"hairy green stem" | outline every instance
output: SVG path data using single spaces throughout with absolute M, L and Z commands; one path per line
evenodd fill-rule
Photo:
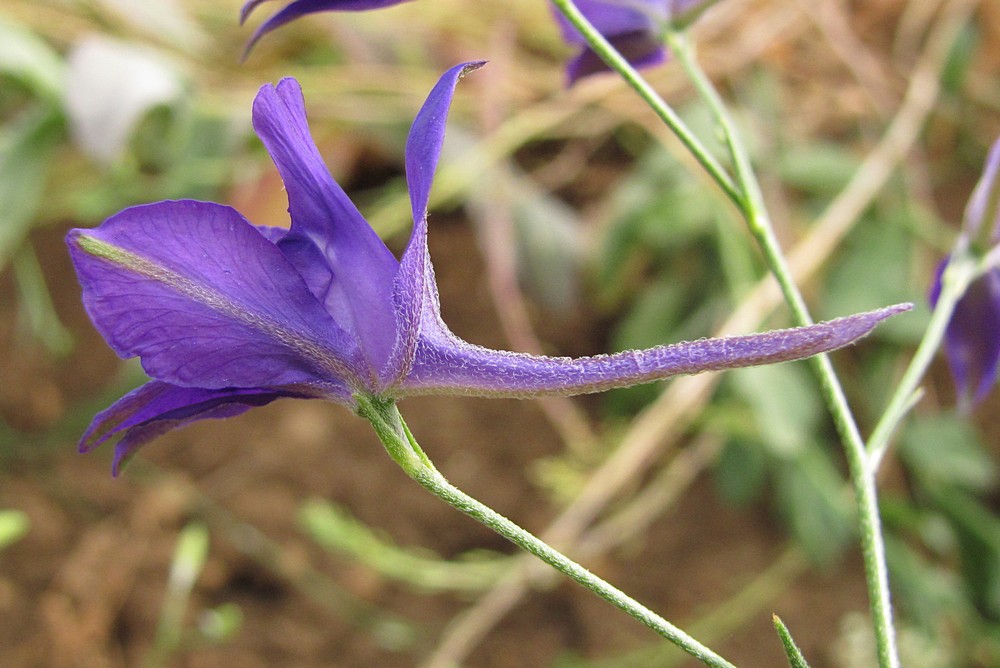
M 876 469 L 869 460 L 868 452 L 838 378 L 827 355 L 813 357 L 823 394 L 843 442 L 858 513 L 859 530 L 879 659 L 881 668 L 895 668 L 899 666 L 884 545 L 877 498 Z M 695 59 L 688 43 L 682 34 L 673 30 L 666 30 L 665 37 L 668 45 L 687 73 L 693 84 L 712 112 L 729 151 L 744 205 L 742 209 L 750 230 L 760 246 L 771 271 L 777 281 L 798 325 L 807 325 L 813 322 L 776 237 L 757 178 L 745 147 L 718 93 Z
M 974 279 L 989 268 L 983 265 L 977 266 L 975 259 L 958 249 L 952 256 L 942 276 L 941 291 L 927 328 L 912 359 L 874 430 L 869 438 L 867 446 L 872 468 L 877 471 L 893 433 L 912 406 L 919 391 L 919 384 L 941 345 L 949 322 L 957 304 Z
M 736 206 L 743 210 L 742 196 L 730 176 L 676 113 L 625 58 L 621 55 L 578 9 L 572 0 L 551 0 L 552 3 L 581 34 L 591 49 L 637 93 L 678 138 Z
M 440 474 L 420 448 L 392 400 L 357 394 L 358 414 L 368 420 L 393 460 L 413 479 L 430 492 L 453 507 L 475 519 L 558 570 L 573 580 L 619 608 L 657 633 L 707 665 L 717 668 L 734 668 L 732 664 L 672 624 L 505 517 L 455 487 Z

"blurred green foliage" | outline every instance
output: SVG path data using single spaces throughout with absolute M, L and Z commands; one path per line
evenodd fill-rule
M 0 510 L 0 550 L 7 546 L 16 542 L 28 532 L 30 528 L 30 521 L 26 514 L 19 510 Z

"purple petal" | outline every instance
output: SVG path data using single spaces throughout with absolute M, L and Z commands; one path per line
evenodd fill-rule
M 580 11 L 597 30 L 607 38 L 628 33 L 637 32 L 658 33 L 653 18 L 664 11 L 657 6 L 663 3 L 659 0 L 637 0 L 634 7 L 603 0 L 576 0 L 575 4 Z M 556 10 L 555 14 L 564 40 L 570 44 L 583 45 L 587 42 L 583 37 L 561 12 Z
M 1000 270 L 993 269 L 973 282 L 957 304 L 945 333 L 945 350 L 951 372 L 957 388 L 959 409 L 966 411 L 982 401 L 995 385 L 1000 367 Z M 930 297 L 931 304 L 935 305 L 939 297 L 943 272 L 947 265 L 945 260 L 938 266 Z
M 404 383 L 400 394 L 451 393 L 505 397 L 528 397 L 546 395 L 568 395 L 598 391 L 658 380 L 672 376 L 795 360 L 830 351 L 848 344 L 867 334 L 882 320 L 911 308 L 908 303 L 803 327 L 743 336 L 702 340 L 589 358 L 552 358 L 489 350 L 466 343 L 453 336 L 421 338 L 411 374 Z
M 579 0 L 576 5 L 594 27 L 635 67 L 642 68 L 657 65 L 666 59 L 666 50 L 659 35 L 656 18 L 665 19 L 662 0 L 637 0 L 629 5 L 611 3 L 604 0 Z M 565 41 L 582 47 L 578 55 L 567 64 L 567 81 L 570 86 L 582 78 L 596 73 L 609 71 L 607 65 L 588 47 L 584 38 L 560 12 L 556 12 L 556 17 Z
M 304 15 L 326 11 L 359 11 L 383 8 L 399 4 L 409 0 L 295 0 L 276 13 L 256 30 L 248 42 L 243 55 L 244 60 L 256 43 L 266 34 Z M 241 11 L 240 23 L 242 24 L 253 10 L 265 0 L 251 0 L 244 5 Z
M 327 170 L 309 132 L 301 88 L 294 79 L 284 79 L 276 87 L 267 85 L 261 88 L 253 106 L 253 125 L 279 170 L 288 193 L 291 229 L 278 244 L 338 324 L 358 339 L 369 368 L 368 376 L 375 377 L 389 359 L 396 332 L 392 292 L 398 262 Z
M 434 286 L 434 278 L 427 247 L 427 220 L 429 195 L 445 135 L 447 117 L 456 85 L 467 73 L 483 66 L 485 61 L 460 64 L 448 70 L 439 80 L 416 116 L 407 140 L 405 155 L 406 175 L 411 202 L 414 225 L 408 245 L 404 252 L 395 286 L 394 297 L 397 316 L 397 337 L 392 356 L 380 376 L 385 386 L 395 385 L 406 375 L 413 360 L 423 307 L 423 301 L 429 285 Z
M 667 57 L 667 50 L 654 35 L 648 32 L 637 31 L 609 37 L 609 41 L 630 64 L 639 69 L 656 66 L 664 62 Z M 595 74 L 610 71 L 606 63 L 588 47 L 584 47 L 579 54 L 567 64 L 567 85 L 572 86 L 580 79 Z
M 157 381 L 151 381 L 124 396 L 108 408 L 97 414 L 81 439 L 79 449 L 83 453 L 89 452 L 113 437 L 121 435 L 114 452 L 113 474 L 117 475 L 128 458 L 144 445 L 160 435 L 195 421 L 210 418 L 222 418 L 236 416 L 256 406 L 261 406 L 283 397 L 306 397 L 310 395 L 290 390 L 235 389 L 209 390 L 197 388 L 184 388 Z
M 93 230 L 72 229 L 66 239 L 83 288 L 83 302 L 93 322 L 114 350 L 122 357 L 139 356 L 149 376 L 172 384 L 210 389 L 308 384 L 317 386 L 349 380 L 357 385 L 361 358 L 355 342 L 332 320 L 279 250 L 233 209 L 221 205 L 191 201 L 175 201 L 128 208 Z
M 429 94 L 425 102 L 415 118 L 408 136 L 405 152 L 406 177 L 411 201 L 414 223 L 425 221 L 430 191 L 445 135 L 448 114 L 457 82 L 467 74 L 485 65 L 487 61 L 475 61 L 456 65 L 443 74 Z

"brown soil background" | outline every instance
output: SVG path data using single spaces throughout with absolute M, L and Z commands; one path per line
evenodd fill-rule
M 0 555 L 0 666 L 139 666 L 153 639 L 178 530 L 193 517 L 207 517 L 213 530 L 209 561 L 195 591 L 192 608 L 237 602 L 245 615 L 242 632 L 223 646 L 184 651 L 171 666 L 409 666 L 415 659 L 383 649 L 334 607 L 319 603 L 294 586 L 305 565 L 321 570 L 349 591 L 387 611 L 409 616 L 427 629 L 429 642 L 464 605 L 459 597 L 415 593 L 381 579 L 363 565 L 330 556 L 297 529 L 293 520 L 301 502 L 314 497 L 333 500 L 401 545 L 427 547 L 446 557 L 479 547 L 512 553 L 504 541 L 423 491 L 394 465 L 364 422 L 340 407 L 314 402 L 283 401 L 234 419 L 201 423 L 161 438 L 142 453 L 151 466 L 136 462 L 117 480 L 109 476 L 109 452 L 77 456 L 72 433 L 40 444 L 16 444 L 0 489 L 0 507 L 23 509 L 31 518 L 31 532 Z M 785 539 L 765 510 L 739 510 L 722 505 L 705 479 L 645 535 L 622 551 L 587 566 L 668 617 L 683 622 L 732 594 L 778 557 Z M 525 474 L 538 458 L 559 452 L 559 442 L 532 402 L 439 397 L 409 399 L 401 405 L 411 427 L 437 465 L 455 484 L 530 529 L 542 530 L 551 516 L 548 502 Z M 57 231 L 45 231 L 35 239 L 46 250 L 46 269 L 60 312 L 81 340 L 72 358 L 56 362 L 24 345 L 13 345 L 9 326 L 4 330 L 5 416 L 22 429 L 40 428 L 113 377 L 119 363 L 90 328 L 78 300 L 78 289 Z M 647 630 L 569 582 L 536 594 L 516 609 L 469 659 L 467 666 L 543 666 L 567 650 L 595 657 L 655 642 Z M 445 318 L 459 335 L 486 345 L 502 345 L 482 280 L 483 273 L 470 229 L 459 221 L 435 225 L 430 247 L 438 269 Z M 823 657 L 844 613 L 865 610 L 864 579 L 854 555 L 830 570 L 801 577 L 770 609 L 794 623 L 797 639 L 811 655 Z M 718 649 L 741 666 L 778 666 L 782 655 L 767 614 L 758 614 L 752 623 L 724 640 Z M 280 546 L 277 569 L 243 555 L 232 538 L 235 522 L 250 524 Z M 209 501 L 228 515 L 200 510 Z

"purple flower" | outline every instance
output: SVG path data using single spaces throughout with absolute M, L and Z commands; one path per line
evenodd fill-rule
M 705 9 L 718 0 L 575 0 L 575 5 L 601 34 L 636 68 L 650 67 L 665 62 L 668 52 L 663 43 L 662 33 L 668 23 L 681 28 L 693 21 Z M 574 46 L 580 47 L 579 53 L 567 64 L 567 77 L 570 86 L 582 77 L 609 70 L 601 58 L 587 46 L 585 39 L 560 12 L 556 11 L 556 16 L 565 41 Z
M 322 398 L 355 408 L 357 395 L 395 399 L 416 394 L 439 393 L 516 397 L 591 392 L 685 374 L 801 358 L 843 346 L 868 333 L 879 321 L 909 307 L 897 306 L 801 328 L 721 339 L 711 339 L 589 358 L 554 358 L 485 349 L 456 338 L 442 321 L 427 245 L 427 205 L 453 92 L 459 78 L 483 63 L 466 63 L 450 69 L 436 84 L 413 123 L 406 145 L 405 165 L 414 221 L 411 239 L 397 261 L 328 172 L 309 133 L 301 89 L 293 78 L 262 87 L 253 106 L 253 123 L 282 176 L 289 199 L 291 228 L 256 227 L 226 205 L 192 201 L 168 201 L 125 209 L 94 230 L 73 229 L 66 238 L 82 285 L 84 305 L 99 331 L 121 357 L 138 356 L 152 380 L 96 416 L 80 443 L 85 452 L 116 436 L 115 473 L 137 448 L 166 431 L 200 419 L 232 416 L 282 397 Z
M 381 8 L 399 4 L 409 0 L 293 0 L 263 23 L 254 33 L 249 40 L 244 52 L 244 59 L 256 43 L 261 37 L 283 25 L 305 15 L 325 11 L 358 11 Z M 240 20 L 241 26 L 255 8 L 268 0 L 250 0 L 242 6 Z
M 994 266 L 973 281 L 957 304 L 945 333 L 945 350 L 951 372 L 957 387 L 959 408 L 967 411 L 983 400 L 996 382 L 1000 365 L 1000 269 Z M 970 251 L 977 255 L 983 255 L 1000 247 L 1000 138 L 993 145 L 988 156 L 983 174 L 974 190 L 966 209 L 961 234 L 957 242 L 957 251 L 963 254 Z M 929 297 L 932 306 L 937 304 L 942 288 L 941 281 L 950 258 L 946 258 L 937 268 Z

